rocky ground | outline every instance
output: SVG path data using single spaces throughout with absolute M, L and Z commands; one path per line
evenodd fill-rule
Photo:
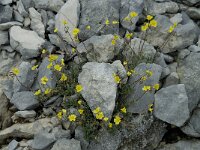
M 200 0 L 0 0 L 0 150 L 155 150 L 200 150 L 200 107 L 199 103 L 200 89 Z M 122 111 L 127 113 L 117 130 L 110 132 L 105 127 L 99 127 L 98 131 L 92 139 L 87 140 L 84 135 L 83 128 L 80 124 L 75 126 L 68 120 L 60 119 L 58 114 L 63 105 L 63 101 L 68 101 L 65 94 L 54 94 L 49 97 L 41 97 L 45 99 L 42 103 L 35 92 L 40 88 L 43 93 L 45 89 L 39 82 L 44 76 L 50 80 L 45 85 L 52 89 L 57 88 L 58 82 L 57 75 L 49 68 L 49 60 L 50 54 L 56 54 L 58 61 L 65 61 L 65 73 L 72 74 L 72 68 L 80 68 L 75 80 L 80 86 L 80 95 L 73 92 L 66 95 L 76 100 L 81 96 L 92 111 L 98 106 L 111 122 L 120 98 L 125 107 Z M 156 23 L 154 30 L 141 31 L 140 27 L 145 22 L 147 14 L 153 16 Z M 147 70 L 152 72 L 149 78 L 142 77 L 143 82 L 137 82 Z M 138 12 L 130 21 L 123 19 L 133 12 Z M 74 28 L 78 28 L 78 40 L 73 40 Z M 144 94 L 148 89 L 147 85 L 154 86 L 158 84 L 161 86 L 153 88 Z M 11 71 L 13 67 L 20 69 L 18 73 Z M 125 87 L 129 87 L 128 93 L 122 94 Z M 139 56 L 143 56 L 142 61 L 137 61 Z M 70 108 L 70 112 L 76 114 L 74 109 Z M 142 54 L 139 52 L 142 43 Z M 112 74 L 118 74 L 114 78 Z M 170 27 L 173 31 L 169 33 Z

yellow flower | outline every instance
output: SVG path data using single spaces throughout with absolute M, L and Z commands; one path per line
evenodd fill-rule
M 36 70 L 38 67 L 38 65 L 36 65 L 32 67 L 31 70 Z
M 74 48 L 72 48 L 72 53 L 75 53 L 76 51 L 76 49 Z
M 119 24 L 119 22 L 117 21 L 112 21 L 112 24 L 116 25 L 114 24 Z
M 145 25 L 141 26 L 141 30 L 144 31 L 145 31 L 149 28 L 149 24 L 147 22 Z
M 155 27 L 157 27 L 157 21 L 155 20 L 151 20 L 150 22 L 150 26 Z
M 65 62 L 63 58 L 61 60 L 61 65 L 64 66 L 65 66 Z
M 129 71 L 127 72 L 127 76 L 131 76 L 132 73 Z
M 146 76 L 142 76 L 141 79 L 141 81 L 146 81 L 147 79 L 147 77 Z
M 120 83 L 121 80 L 119 76 L 115 74 L 114 76 L 114 80 L 116 83 Z
M 82 91 L 83 89 L 82 85 L 78 84 L 77 86 L 76 84 L 76 92 L 78 92 L 78 93 Z
M 47 65 L 48 70 L 49 69 L 53 66 L 52 62 L 50 63 L 48 64 L 50 65 Z
M 90 24 L 89 26 L 88 24 L 86 27 L 87 30 L 90 30 L 91 28 Z
M 98 107 L 94 110 L 93 111 L 94 114 L 98 114 L 101 110 L 101 109 L 102 108 Z
M 151 86 L 145 86 L 141 89 L 146 92 L 151 90 Z
M 128 17 L 130 16 L 128 16 L 123 19 L 123 20 L 128 22 L 129 21 L 132 19 Z
M 58 29 L 56 27 L 54 30 L 54 33 L 57 33 L 58 31 Z
M 54 67 L 54 69 L 60 72 L 62 69 L 62 67 L 58 64 L 57 63 Z
M 174 31 L 174 27 L 172 26 L 171 25 L 168 31 L 170 33 L 172 33 Z
M 65 20 L 62 21 L 63 25 L 65 25 L 69 23 Z
M 77 36 L 80 31 L 80 29 L 76 28 L 75 27 L 72 34 L 75 36 Z
M 127 65 L 128 63 L 129 62 L 125 61 L 124 60 L 123 65 Z
M 78 104 L 81 105 L 82 104 L 82 100 L 78 100 Z
M 118 35 L 114 35 L 114 39 L 117 40 L 119 39 L 119 36 Z
M 44 93 L 46 94 L 44 95 L 49 95 L 47 94 L 51 93 L 52 89 L 48 88 L 47 88 Z
M 155 90 L 159 90 L 160 86 L 159 84 L 155 84 L 153 87 Z
M 62 113 L 65 114 L 67 113 L 67 110 L 66 109 L 62 109 Z
M 133 69 L 131 69 L 130 72 L 135 74 L 137 72 Z
M 45 54 L 46 53 L 46 49 L 43 49 L 42 52 L 42 54 Z
M 82 109 L 78 109 L 78 112 L 81 114 L 83 114 L 84 110 Z
M 67 74 L 62 73 L 62 75 L 60 79 L 60 81 L 66 81 L 68 79 L 66 75 Z
M 104 117 L 104 116 L 103 112 L 98 112 L 100 113 L 96 114 L 96 119 L 102 120 Z
M 151 77 L 153 74 L 153 72 L 149 70 L 146 70 L 146 74 Z
M 34 94 L 36 96 L 40 95 L 41 94 L 41 90 L 37 90 Z
M 112 39 L 111 43 L 112 45 L 116 45 L 116 40 L 114 39 Z
M 60 119 L 62 119 L 62 114 L 63 116 L 62 111 L 60 111 L 57 113 L 57 117 Z
M 58 55 L 52 54 L 50 54 L 48 58 L 49 61 L 52 62 L 58 59 Z
M 120 125 L 118 124 L 122 121 L 121 120 L 120 116 L 116 115 L 118 116 L 115 116 L 114 121 L 116 125 Z
M 72 114 L 68 116 L 69 121 L 71 122 L 76 121 L 76 115 Z
M 121 110 L 121 112 L 126 113 L 127 111 L 125 107 L 124 106 Z
M 151 20 L 153 19 L 153 16 L 149 15 L 147 15 L 146 19 L 150 21 Z
M 128 33 L 124 36 L 128 39 L 130 39 L 133 35 L 133 33 Z
M 137 16 L 139 16 L 137 15 L 139 14 L 134 11 L 133 11 L 129 13 L 130 17 L 133 18 Z
M 48 80 L 49 79 L 45 76 L 41 78 L 41 83 L 45 85 L 47 84 Z
M 105 122 L 109 120 L 109 118 L 108 117 L 104 117 L 103 119 Z
M 109 125 L 109 128 L 112 128 L 113 124 L 111 123 L 109 123 L 108 127 Z
M 17 68 L 15 66 L 12 70 L 12 72 L 14 75 L 18 75 L 20 72 L 21 71 Z
M 107 19 L 105 22 L 106 25 L 109 25 L 110 23 L 111 22 Z
M 153 111 L 153 104 L 149 104 L 148 109 L 148 111 L 152 113 Z

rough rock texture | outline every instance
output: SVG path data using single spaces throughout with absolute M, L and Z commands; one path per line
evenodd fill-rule
M 32 118 L 36 116 L 36 112 L 33 110 L 29 110 L 31 111 L 19 111 L 15 112 L 15 114 L 14 115 L 18 117 L 25 118 Z
M 23 24 L 19 22 L 15 21 L 13 21 L 11 22 L 1 23 L 0 26 L 0 30 L 3 30 L 1 31 L 6 30 L 7 30 L 13 26 L 23 26 Z
M 152 92 L 147 92 L 145 95 L 144 93 L 143 89 L 142 91 L 143 86 L 152 86 L 159 83 L 159 82 L 161 75 L 162 70 L 161 66 L 154 64 L 149 64 L 141 63 L 135 68 L 136 74 L 134 74 L 130 77 L 128 81 L 128 85 L 131 87 L 130 92 L 126 95 L 124 99 L 126 100 L 128 112 L 135 113 L 142 113 L 147 111 L 148 109 L 148 105 L 153 103 L 154 101 L 154 95 L 155 91 L 156 90 L 152 89 Z M 147 77 L 147 80 L 143 82 L 139 82 L 137 81 L 141 79 L 141 77 L 146 75 L 146 70 L 152 71 L 153 73 L 154 74 L 150 77 Z
M 62 37 L 65 40 L 72 45 L 74 45 L 75 46 L 77 42 L 76 41 L 74 38 L 73 32 L 74 28 L 76 28 L 79 22 L 80 9 L 80 5 L 79 0 L 68 0 L 62 7 L 59 11 L 55 18 L 55 26 L 58 30 L 58 32 Z M 64 20 L 68 22 L 67 23 L 65 26 L 63 23 Z M 66 29 L 66 25 L 67 27 L 69 29 Z
M 155 96 L 154 111 L 154 115 L 158 118 L 164 121 L 179 127 L 184 125 L 184 124 L 189 118 L 190 113 L 188 107 L 188 98 L 186 93 L 185 86 L 182 84 L 177 84 L 179 85 L 174 85 L 164 88 L 163 88 L 156 93 Z
M 12 17 L 12 14 L 13 10 L 9 5 L 5 6 L 0 5 L 0 23 L 5 23 L 11 21 Z
M 80 142 L 74 139 L 68 140 L 70 139 L 61 139 L 56 142 L 51 150 L 67 150 L 65 149 L 70 150 L 81 150 Z
M 82 54 L 85 53 L 88 60 L 89 61 L 106 62 L 108 62 L 112 60 L 119 52 L 122 47 L 123 43 L 123 40 L 117 40 L 117 45 L 112 45 L 112 41 L 114 38 L 114 36 L 110 34 L 109 35 L 95 36 L 94 36 L 87 40 L 82 43 L 80 43 L 77 47 L 78 52 Z
M 112 21 L 119 21 L 119 15 L 120 1 L 118 0 L 97 0 L 99 1 L 93 0 L 81 0 L 80 2 L 82 7 L 81 12 L 79 28 L 80 28 L 81 32 L 79 36 L 79 37 L 81 40 L 85 40 L 93 36 L 94 35 L 101 34 L 99 35 L 107 34 L 111 34 L 116 33 L 116 35 L 119 31 L 119 26 L 118 24 L 114 25 L 112 25 Z M 109 26 L 105 26 L 105 22 L 108 18 L 110 20 L 110 24 Z M 86 28 L 89 24 L 91 28 L 90 30 L 86 29 Z
M 112 64 L 106 63 L 88 62 L 82 67 L 82 71 L 79 75 L 78 79 L 79 83 L 83 86 L 83 90 L 81 93 L 84 98 L 87 102 L 91 109 L 93 111 L 96 107 L 100 107 L 105 116 L 111 118 L 111 116 L 115 106 L 115 102 L 117 91 L 117 84 L 114 80 L 113 74 L 118 74 L 119 71 L 119 75 L 122 79 L 126 78 L 126 74 L 120 74 L 118 67 Z M 126 72 L 122 65 L 123 70 L 120 71 Z
M 4 44 L 8 44 L 9 43 L 8 36 L 8 32 L 6 31 L 0 31 L 0 46 Z
M 10 44 L 12 48 L 17 50 L 17 51 L 21 53 L 22 56 L 26 59 L 37 57 L 40 53 L 40 51 L 39 53 L 40 48 L 45 41 L 41 38 L 33 31 L 26 30 L 21 28 L 22 27 L 16 26 L 12 26 L 10 30 Z

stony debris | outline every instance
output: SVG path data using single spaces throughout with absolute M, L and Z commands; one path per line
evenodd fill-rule
M 4 44 L 8 44 L 9 42 L 8 36 L 8 32 L 6 31 L 0 31 L 0 46 Z
M 156 117 L 164 121 L 179 127 L 183 126 L 184 124 L 189 118 L 190 113 L 188 107 L 188 98 L 186 93 L 185 86 L 182 84 L 177 84 L 179 85 L 174 85 L 163 88 L 156 93 L 155 96 L 155 103 L 154 110 L 155 108 L 154 114 Z
M 10 22 L 2 23 L 0 25 L 0 30 L 2 30 L 2 31 L 10 29 L 12 26 L 23 26 L 23 24 L 19 22 L 15 21 Z
M 36 116 L 36 112 L 33 110 L 29 110 L 31 111 L 18 111 L 14 113 L 16 114 L 13 114 L 17 117 L 24 118 L 32 118 Z
M 12 15 L 13 9 L 8 5 L 5 6 L 1 5 L 0 6 L 0 23 L 5 23 L 11 21 L 12 17 Z
M 72 150 L 81 150 L 80 142 L 74 139 L 68 140 L 70 139 L 61 139 L 56 142 L 51 150 L 65 150 L 63 149 Z

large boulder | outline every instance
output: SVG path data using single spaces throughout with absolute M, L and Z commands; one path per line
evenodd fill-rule
M 118 34 L 119 30 L 119 25 L 117 24 L 113 25 L 112 22 L 113 21 L 119 21 L 119 16 L 120 0 L 95 0 L 81 0 L 80 2 L 82 7 L 81 12 L 79 28 L 80 28 L 81 32 L 79 36 L 79 37 L 81 40 L 85 40 L 95 35 L 114 34 L 114 33 Z M 111 23 L 107 26 L 105 25 L 105 21 L 108 19 L 110 22 Z M 89 31 L 87 28 L 88 24 L 91 27 Z
M 87 102 L 92 111 L 98 107 L 100 107 L 102 111 L 106 117 L 111 118 L 115 106 L 115 102 L 117 94 L 117 84 L 114 79 L 114 74 L 118 74 L 122 80 L 126 79 L 126 71 L 124 67 L 123 67 L 121 63 L 122 62 L 118 61 L 113 63 L 114 64 L 105 63 L 89 62 L 85 64 L 82 68 L 82 72 L 79 74 L 78 81 L 83 87 L 83 91 L 81 93 L 83 97 Z M 118 66 L 117 63 L 117 62 L 118 62 Z
M 75 41 L 73 33 L 74 27 L 75 29 L 78 25 L 79 21 L 80 9 L 80 5 L 79 0 L 68 0 L 62 7 L 57 14 L 55 18 L 55 26 L 58 30 L 58 32 L 62 37 L 65 40 L 72 45 L 74 45 L 75 46 L 77 42 Z M 67 21 L 67 25 L 63 24 L 63 21 Z M 66 29 L 67 28 L 69 29 Z
M 21 53 L 22 57 L 26 59 L 33 58 L 39 56 L 40 52 L 41 45 L 42 46 L 45 42 L 45 40 L 39 37 L 37 33 L 36 32 L 23 29 L 21 27 L 17 26 L 12 26 L 10 30 L 10 44 L 12 48 L 17 50 L 17 51 Z
M 188 107 L 188 99 L 185 88 L 184 84 L 177 84 L 179 85 L 174 85 L 164 88 L 163 88 L 156 93 L 155 96 L 154 111 L 154 115 L 158 118 L 164 121 L 179 127 L 184 125 L 184 124 L 189 118 L 190 113 Z

